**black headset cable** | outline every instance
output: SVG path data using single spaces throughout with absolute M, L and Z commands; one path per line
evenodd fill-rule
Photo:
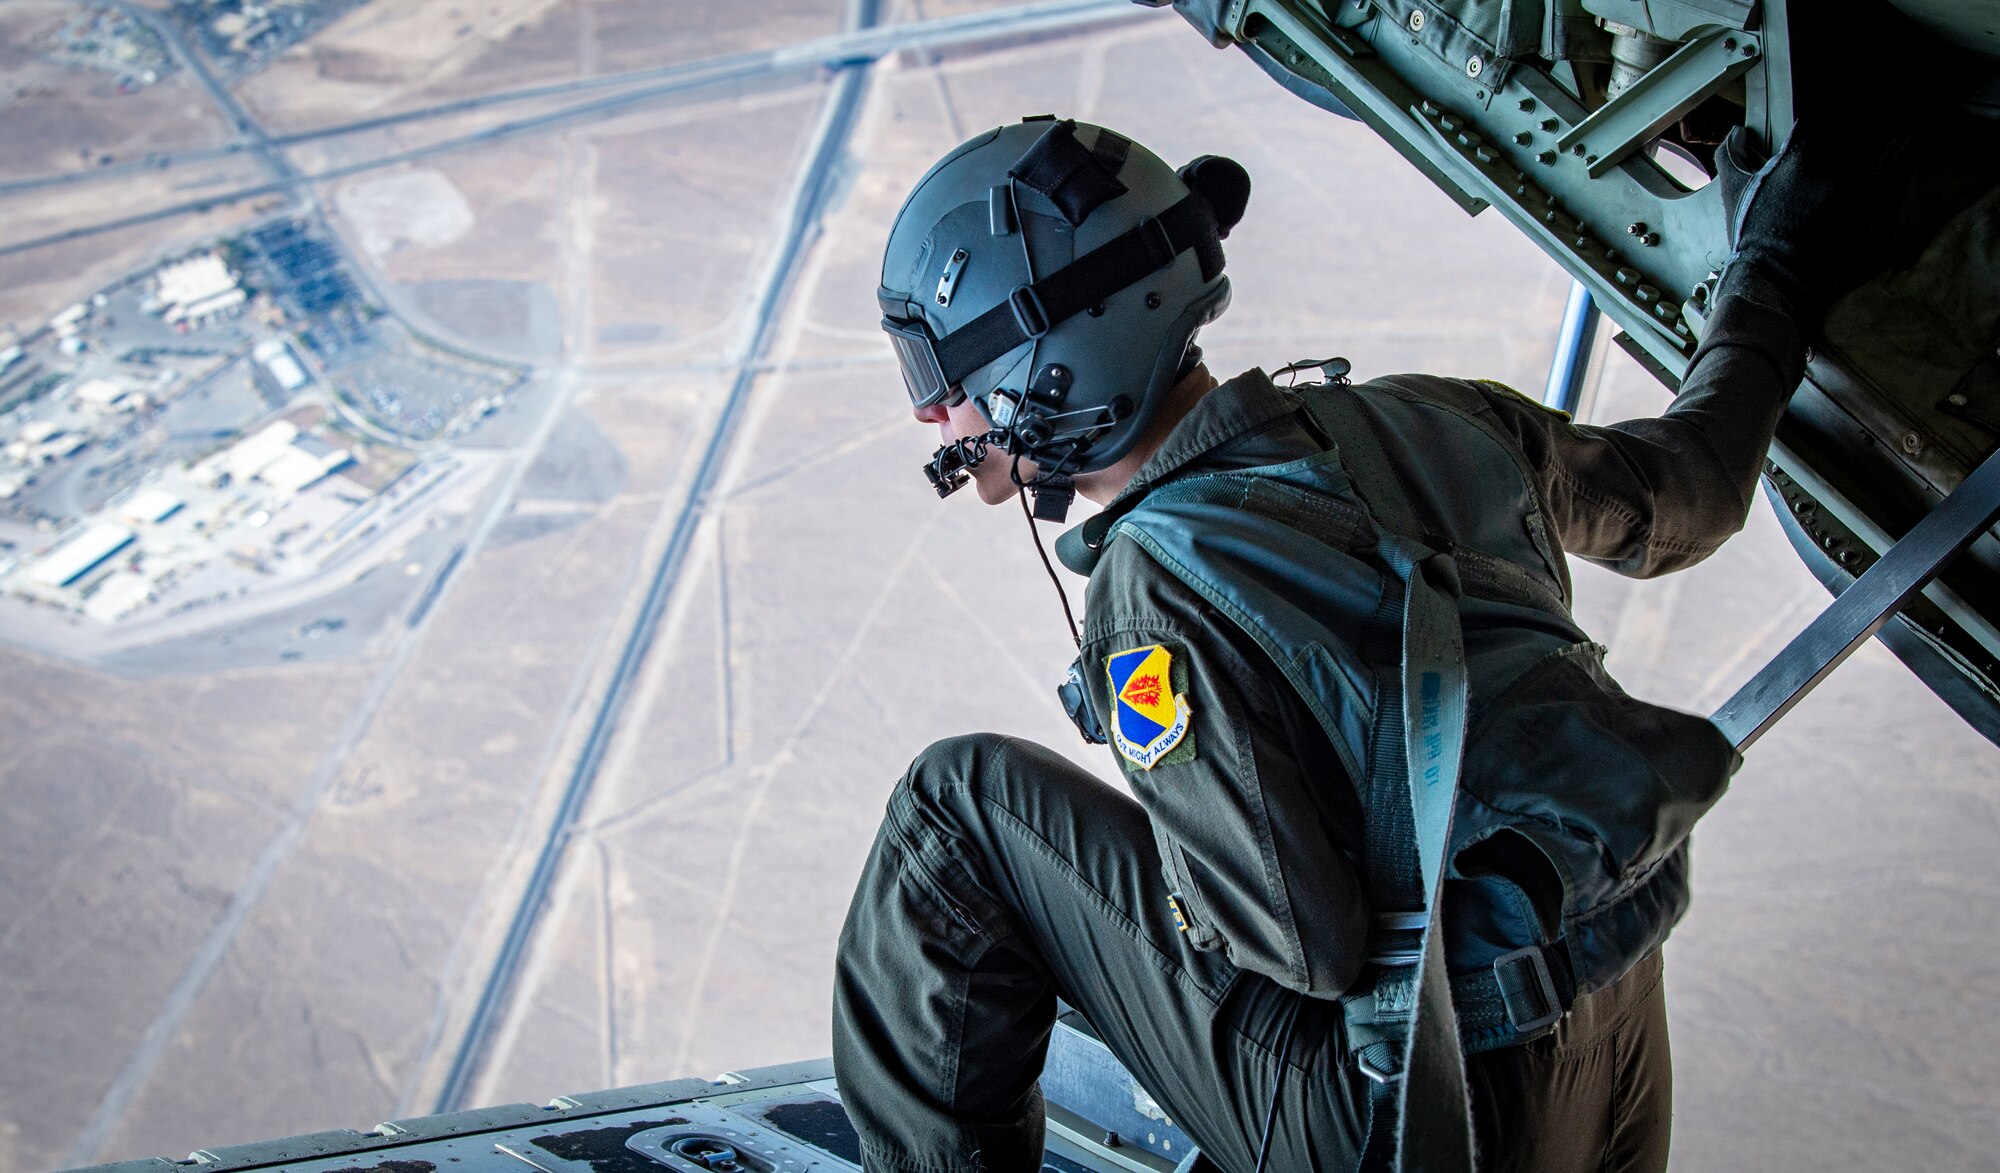
M 1254 1173 L 1265 1173 L 1278 1107 L 1281 1101 L 1289 1056 L 1305 995 L 1294 992 L 1294 997 L 1279 1053 L 1276 1074 L 1260 1142 Z
M 1066 592 L 1044 546 L 1027 497 L 1027 491 L 1016 474 L 1017 497 L 1032 535 L 1037 552 L 1057 592 L 1073 642 L 1076 646 L 1081 647 L 1080 636 Z M 1019 456 L 1014 463 L 1018 466 Z

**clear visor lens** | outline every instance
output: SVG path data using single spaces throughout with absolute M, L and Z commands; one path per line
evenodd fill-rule
M 914 408 L 920 409 L 953 400 L 951 389 L 945 382 L 928 331 L 922 321 L 906 322 L 884 317 L 882 325 L 891 342 Z

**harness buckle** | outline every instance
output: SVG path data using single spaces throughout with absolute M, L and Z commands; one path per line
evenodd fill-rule
M 1379 1041 L 1355 1051 L 1354 1058 L 1357 1070 L 1375 1084 L 1387 1084 L 1401 1075 L 1400 1058 L 1395 1048 L 1385 1041 Z
M 1507 1015 L 1515 1030 L 1525 1034 L 1551 1025 L 1561 1019 L 1565 1011 L 1542 949 L 1538 946 L 1529 946 L 1503 955 L 1494 961 L 1492 969 Z
M 1024 284 L 1015 287 L 1008 295 L 1008 303 L 1018 326 L 1028 338 L 1039 338 L 1048 332 L 1051 326 L 1047 311 L 1038 293 L 1031 285 Z
M 1411 911 L 1377 912 L 1374 916 L 1376 930 L 1369 942 L 1368 963 L 1390 968 L 1415 965 L 1423 956 L 1422 934 L 1428 923 L 1428 914 L 1422 910 Z

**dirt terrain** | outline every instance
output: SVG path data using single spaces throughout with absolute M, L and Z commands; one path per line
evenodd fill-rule
M 363 6 L 289 52 L 244 86 L 244 98 L 273 130 L 297 130 L 502 90 L 589 78 L 631 69 L 653 68 L 827 35 L 839 30 L 842 9 L 837 0 L 789 0 L 751 5 L 680 6 L 665 20 L 658 5 L 644 0 L 491 0 L 485 3 Z
M 122 93 L 111 72 L 48 60 L 60 28 L 89 5 L 38 0 L 15 0 L 0 7 L 0 181 L 92 169 L 109 163 L 174 149 L 220 145 L 228 141 L 228 129 L 197 84 L 183 69 L 171 72 L 155 83 Z

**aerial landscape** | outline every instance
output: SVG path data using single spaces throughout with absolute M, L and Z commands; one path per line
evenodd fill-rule
M 1469 218 L 1364 127 L 1312 109 L 1165 13 L 1111 0 L 781 0 L 663 4 L 634 0 L 13 0 L 0 6 L 0 745 L 0 1173 L 50 1170 L 826 1055 L 832 945 L 890 786 L 925 744 L 975 728 L 1031 736 L 1119 785 L 1111 758 L 1076 738 L 1052 692 L 1075 649 L 1018 513 L 933 496 L 918 471 L 936 438 L 912 422 L 873 299 L 883 238 L 907 188 L 948 147 L 993 124 L 1050 111 L 1114 126 L 1176 163 L 1213 151 L 1242 160 L 1256 189 L 1227 247 L 1235 303 L 1201 340 L 1218 375 L 1339 352 L 1361 377 L 1412 369 L 1490 378 L 1539 393 L 1569 279 L 1496 216 Z M 1986 1169 L 2000 1141 L 1999 783 L 1990 745 L 1872 643 L 1759 744 L 1703 829 L 1694 910 L 1667 950 L 1678 1087 L 1676 1169 Z M 1645 583 L 1577 563 L 1577 614 L 1636 696 L 1708 713 L 1827 601 L 1760 504 L 1744 534 L 1694 571 Z M 1657 413 L 1667 393 L 1617 347 L 1599 346 L 1585 419 Z

